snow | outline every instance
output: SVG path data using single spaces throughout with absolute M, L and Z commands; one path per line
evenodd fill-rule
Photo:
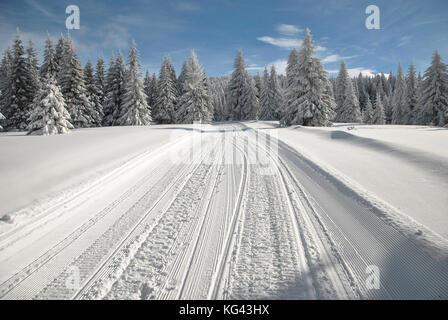
M 157 126 L 157 128 L 139 127 L 125 127 L 91 128 L 83 130 L 74 130 L 68 135 L 42 137 L 28 136 L 23 133 L 0 133 L 0 174 L 2 181 L 0 188 L 1 199 L 0 204 L 0 211 L 2 215 L 24 208 L 28 212 L 33 212 L 28 206 L 37 204 L 40 200 L 52 198 L 68 189 L 75 187 L 97 178 L 113 168 L 145 150 L 152 150 L 175 138 L 185 134 L 185 130 L 166 130 L 169 126 Z
M 19 133 L 0 133 L 0 175 L 4 182 L 0 187 L 0 211 L 10 214 L 12 221 L 0 221 L 0 297 L 26 299 L 279 299 L 366 299 L 447 298 L 448 276 L 446 261 L 448 242 L 447 226 L 448 154 L 440 151 L 446 143 L 448 130 L 422 126 L 336 124 L 332 127 L 300 127 L 278 128 L 278 121 L 246 121 L 209 124 L 90 128 L 76 129 L 69 134 L 52 136 L 29 136 Z M 381 271 L 381 289 L 371 291 L 366 284 L 366 267 L 374 265 Z M 75 273 L 80 286 L 68 287 L 67 282 Z M 259 132 L 271 135 L 269 144 L 264 145 Z M 262 151 L 257 160 L 253 156 L 255 151 Z
M 448 238 L 448 154 L 446 147 L 448 140 L 448 130 L 442 128 L 421 126 L 377 125 L 336 124 L 332 127 L 325 128 L 293 127 L 279 130 L 279 138 L 331 172 L 341 175 L 368 192 L 383 200 L 397 209 L 442 236 Z M 262 127 L 266 125 L 275 127 L 275 123 L 264 122 L 256 125 Z

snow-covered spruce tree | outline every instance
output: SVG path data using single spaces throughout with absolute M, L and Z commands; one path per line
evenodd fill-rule
M 8 129 L 26 130 L 28 126 L 28 120 L 31 110 L 31 106 L 34 96 L 34 76 L 32 72 L 29 68 L 30 66 L 25 55 L 25 50 L 22 43 L 19 30 L 17 29 L 16 39 L 14 43 L 13 54 L 14 56 L 12 64 L 11 74 L 8 83 L 7 96 L 8 94 L 7 104 L 3 106 L 3 110 L 4 114 L 7 119 L 7 123 Z
M 183 92 L 186 79 L 186 75 L 188 67 L 188 62 L 186 59 L 183 63 L 181 70 L 181 71 L 177 80 L 179 95 L 179 97 L 183 95 L 184 91 Z
M 258 71 L 257 74 L 254 76 L 255 86 L 257 90 L 257 98 L 260 100 L 262 84 L 262 80 L 260 75 Z
M 383 104 L 381 98 L 381 96 L 380 91 L 377 91 L 377 94 L 374 106 L 372 120 L 371 124 L 385 124 L 385 116 Z
M 151 94 L 151 76 L 148 69 L 146 71 L 143 83 L 145 93 L 147 97 L 147 102 L 148 106 L 151 106 L 150 100 Z
M 339 114 L 338 119 L 341 122 L 354 123 L 358 123 L 362 122 L 361 109 L 360 111 L 359 102 L 354 92 L 354 91 L 351 79 L 347 84 L 345 95 L 345 99 Z
M 103 108 L 104 103 L 105 99 L 105 84 L 106 86 L 105 79 L 105 73 L 106 75 L 105 67 L 105 63 L 103 57 L 99 57 L 97 61 L 94 79 L 98 92 L 99 101 L 102 108 Z M 101 113 L 104 117 L 103 111 L 102 110 Z
M 150 90 L 150 94 L 148 97 L 148 105 L 150 105 L 152 109 L 157 100 L 158 94 L 157 77 L 155 73 L 153 73 L 153 74 L 150 81 L 150 87 L 149 92 Z
M 228 104 L 227 106 L 228 120 L 243 120 L 243 115 L 244 101 L 247 88 L 248 80 L 249 76 L 245 68 L 245 64 L 242 52 L 238 50 L 237 56 L 234 62 L 234 70 L 228 85 L 227 92 L 228 95 L 226 99 Z
M 9 82 L 11 78 L 12 66 L 13 58 L 13 54 L 9 46 L 5 51 L 0 67 L 0 110 L 4 110 L 10 105 L 9 100 L 10 102 L 10 94 L 11 92 L 9 87 Z M 5 117 L 3 116 L 0 122 L 4 123 Z
M 419 111 L 417 117 L 417 123 L 420 124 L 445 126 L 448 122 L 448 82 L 447 65 L 443 61 L 437 49 L 433 55 L 431 64 L 425 72 L 421 86 L 421 98 L 419 102 Z
M 274 65 L 272 65 L 271 68 L 270 79 L 269 83 L 270 87 L 270 91 L 272 107 L 274 111 L 275 120 L 278 120 L 281 114 L 283 108 L 284 100 L 282 91 L 279 83 L 277 74 Z
M 68 33 L 65 43 L 61 67 L 59 84 L 73 124 L 75 128 L 94 126 L 96 121 L 99 117 L 98 113 L 89 99 L 87 89 L 85 83 L 83 69 L 75 51 L 70 35 Z
M 43 78 L 48 77 L 52 77 L 56 79 L 58 72 L 58 67 L 55 56 L 55 52 L 53 47 L 53 43 L 49 34 L 47 32 L 47 38 L 45 43 L 44 58 L 42 65 L 40 69 L 40 77 Z
M 93 68 L 90 59 L 89 59 L 85 66 L 84 71 L 84 76 L 86 87 L 88 93 L 88 97 L 93 107 L 96 112 L 93 115 L 93 119 L 92 126 L 101 126 L 103 116 L 103 112 L 102 105 L 100 99 L 100 91 L 97 86 L 96 83 L 93 71 Z
M 58 84 L 61 76 L 61 71 L 63 62 L 63 58 L 65 45 L 65 40 L 62 34 L 61 34 L 56 45 L 55 50 L 54 59 L 57 70 L 57 74 L 56 79 Z
M 151 110 L 147 103 L 147 98 L 141 78 L 140 70 L 141 66 L 139 62 L 138 53 L 135 42 L 133 40 L 128 57 L 128 64 L 129 68 L 125 79 L 124 92 L 125 92 L 123 97 L 121 106 L 122 114 L 118 120 L 118 124 L 123 125 L 132 126 L 149 125 L 152 120 L 151 115 Z
M 182 91 L 183 93 L 179 100 L 176 118 L 178 123 L 192 123 L 196 121 L 202 122 L 207 121 L 211 121 L 213 113 L 207 77 L 198 62 L 195 52 L 192 51 L 189 59 L 183 67 L 184 75 L 183 86 Z
M 37 135 L 48 135 L 69 133 L 69 129 L 74 128 L 70 122 L 70 115 L 66 108 L 66 105 L 61 91 L 54 78 L 50 75 L 43 78 L 41 86 L 33 102 L 33 110 L 30 116 L 30 123 L 28 127 L 28 134 Z
M 271 102 L 271 92 L 270 77 L 268 72 L 267 67 L 265 67 L 263 76 L 262 80 L 262 84 L 260 96 L 260 106 L 258 114 L 258 120 L 276 120 L 276 111 L 273 107 L 273 105 Z
M 208 78 L 209 88 L 211 99 L 213 114 L 213 121 L 223 121 L 227 118 L 226 109 L 227 104 L 226 101 L 226 89 L 228 85 L 228 78 L 224 77 L 218 77 L 214 78 Z
M 397 77 L 395 83 L 395 88 L 393 94 L 392 103 L 393 107 L 392 122 L 394 124 L 408 124 L 409 122 L 410 111 L 407 97 L 407 93 L 406 80 L 404 76 L 402 67 L 400 62 L 398 69 Z
M 297 109 L 296 102 L 297 104 L 296 95 L 296 89 L 298 85 L 299 73 L 298 66 L 299 62 L 299 55 L 298 51 L 294 48 L 292 48 L 289 55 L 287 63 L 286 74 L 286 85 L 285 102 L 281 113 L 280 124 L 282 125 L 286 125 L 292 122 L 292 120 L 295 116 Z
M 108 70 L 105 102 L 103 106 L 104 117 L 103 120 L 103 125 L 110 126 L 118 124 L 118 120 L 122 114 L 121 109 L 122 102 L 125 90 L 124 88 L 124 84 L 127 71 L 125 66 L 123 57 L 121 53 L 119 53 L 117 59 L 114 61 L 112 56 L 111 60 L 109 70 Z
M 373 122 L 373 109 L 372 104 L 369 97 L 367 97 L 366 105 L 365 108 L 363 116 L 364 120 L 364 123 L 368 124 L 372 124 Z
M 38 60 L 37 59 L 37 54 L 34 47 L 34 43 L 30 40 L 29 39 L 29 44 L 26 50 L 27 56 L 27 62 L 29 70 L 32 76 L 32 84 L 30 88 L 30 90 L 34 99 L 34 97 L 38 90 L 40 85 L 39 64 Z
M 153 109 L 152 116 L 154 120 L 159 123 L 175 123 L 176 119 L 175 117 L 176 107 L 179 98 L 178 94 L 178 90 L 177 79 L 175 76 L 174 69 L 171 63 L 169 55 L 164 60 L 161 68 L 158 81 L 157 88 L 158 95 Z
M 1 109 L 0 112 L 0 120 L 2 120 L 6 119 L 2 113 L 1 114 Z M 0 123 L 0 130 L 4 129 L 3 128 Z
M 244 86 L 242 103 L 241 116 L 241 120 L 255 120 L 259 109 L 259 101 L 257 95 L 257 91 L 255 81 L 252 77 L 248 75 L 246 82 Z
M 288 88 L 288 101 L 293 102 L 287 104 L 283 117 L 285 125 L 293 125 L 295 124 L 309 126 L 326 126 L 331 125 L 330 119 L 334 118 L 334 100 L 328 94 L 328 82 L 327 75 L 319 59 L 313 57 L 314 53 L 314 44 L 309 30 L 307 28 L 305 38 L 302 43 L 299 55 L 296 79 Z
M 416 74 L 415 68 L 413 62 L 411 62 L 411 63 L 408 70 L 408 74 L 406 79 L 407 87 L 407 100 L 409 108 L 409 116 L 408 123 L 412 125 L 415 121 L 416 112 L 418 107 L 419 96 L 418 81 Z
M 351 82 L 346 66 L 346 64 L 344 60 L 342 60 L 337 79 L 336 80 L 336 89 L 334 93 L 335 95 L 335 100 L 336 104 L 335 113 L 336 111 L 335 121 L 339 121 L 342 122 L 341 117 L 342 112 L 343 114 L 343 105 L 346 98 L 346 93 L 348 85 L 349 87 L 349 82 Z

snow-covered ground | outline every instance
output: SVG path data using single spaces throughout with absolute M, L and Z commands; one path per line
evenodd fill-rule
M 38 137 L 14 133 L 0 135 L 0 212 L 11 217 L 0 223 L 0 298 L 153 299 L 249 299 L 268 298 L 303 299 L 448 298 L 448 150 L 448 130 L 430 127 L 337 125 L 329 128 L 277 128 L 277 122 L 243 122 L 206 125 L 183 125 L 140 127 L 118 127 L 74 130 L 70 135 Z M 377 267 L 379 288 L 370 286 L 371 271 Z M 267 143 L 262 132 L 269 136 Z

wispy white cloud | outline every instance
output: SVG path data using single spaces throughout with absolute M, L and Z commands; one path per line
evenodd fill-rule
M 355 77 L 359 75 L 360 72 L 361 74 L 362 72 L 363 76 L 367 76 L 372 77 L 376 75 L 376 73 L 375 75 L 376 70 L 367 68 L 357 67 L 355 68 L 348 68 L 347 71 L 350 77 Z M 338 70 L 326 70 L 328 73 L 332 74 L 336 74 L 340 71 Z
M 404 46 L 410 42 L 412 38 L 412 36 L 402 36 L 400 39 L 399 43 L 397 44 L 397 48 L 400 47 Z
M 281 34 L 291 36 L 291 35 L 295 35 L 304 31 L 304 30 L 299 27 L 295 25 L 283 24 L 281 24 L 276 27 L 277 31 Z
M 262 36 L 264 37 L 258 37 L 257 40 L 276 46 L 284 48 L 300 47 L 302 40 L 291 38 L 275 38 L 267 36 Z
M 322 58 L 322 63 L 326 64 L 327 63 L 331 63 L 340 61 L 344 59 L 345 60 L 347 60 L 355 57 L 357 56 L 341 56 L 337 54 L 333 54 L 328 56 L 323 59 Z
M 52 18 L 52 19 L 56 18 L 56 15 L 39 3 L 39 1 L 29 0 L 25 0 L 26 3 L 43 14 L 47 17 Z

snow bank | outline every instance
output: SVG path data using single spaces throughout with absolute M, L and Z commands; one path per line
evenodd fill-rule
M 85 184 L 101 176 L 142 152 L 155 149 L 188 133 L 188 126 L 168 126 L 132 127 L 110 127 L 73 130 L 71 134 L 51 136 L 27 136 L 23 133 L 0 133 L 0 216 L 13 213 L 22 208 L 31 208 L 40 202 L 46 201 L 80 185 Z
M 278 133 L 279 139 L 283 141 L 317 164 L 336 176 L 343 177 L 344 181 L 348 181 L 355 187 L 365 190 L 373 196 L 382 200 L 400 212 L 405 214 L 443 237 L 448 239 L 448 151 L 446 147 L 448 143 L 448 130 L 440 128 L 409 126 L 387 126 L 338 124 L 332 127 L 301 127 L 279 128 Z M 259 122 L 257 123 L 246 123 L 249 127 L 265 129 L 276 127 L 276 122 Z

